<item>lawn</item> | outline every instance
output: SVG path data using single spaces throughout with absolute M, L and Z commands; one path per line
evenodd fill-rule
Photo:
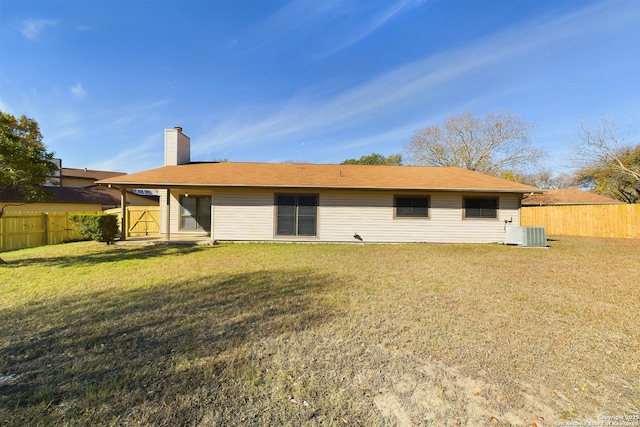
M 0 265 L 0 419 L 4 425 L 152 425 L 156 426 L 389 425 L 549 425 L 570 421 L 598 421 L 599 416 L 640 415 L 640 240 L 562 238 L 550 242 L 550 249 L 526 249 L 492 245 L 392 245 L 226 244 L 214 246 L 170 246 L 122 247 L 83 242 L 1 253 L 6 265 Z

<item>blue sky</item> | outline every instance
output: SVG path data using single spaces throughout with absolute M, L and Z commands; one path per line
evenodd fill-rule
M 0 110 L 16 115 L 26 115 L 38 121 L 47 147 L 63 160 L 63 166 L 134 172 L 163 165 L 163 129 L 181 125 L 192 142 L 192 160 L 209 160 L 334 163 L 374 152 L 386 155 L 402 152 L 414 131 L 470 109 L 481 115 L 489 111 L 513 112 L 537 126 L 532 140 L 537 148 L 550 152 L 543 166 L 564 170 L 582 120 L 596 122 L 605 115 L 639 135 L 640 121 L 640 1 L 503 0 L 301 1 L 240 0 L 236 1 L 164 1 L 0 0 Z

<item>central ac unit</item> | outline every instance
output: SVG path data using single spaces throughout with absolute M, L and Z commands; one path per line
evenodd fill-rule
M 544 227 L 533 227 L 515 226 L 507 228 L 506 233 L 506 244 L 523 246 L 528 247 L 547 247 L 546 232 Z

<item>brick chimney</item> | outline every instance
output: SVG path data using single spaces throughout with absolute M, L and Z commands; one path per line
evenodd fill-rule
M 165 166 L 172 166 L 190 163 L 190 138 L 183 133 L 181 127 L 176 126 L 172 129 L 165 129 L 165 153 L 164 162 Z

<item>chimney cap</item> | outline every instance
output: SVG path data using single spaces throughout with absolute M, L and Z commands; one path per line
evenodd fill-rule
M 182 132 L 183 128 L 180 126 L 176 126 L 173 128 L 180 132 Z

